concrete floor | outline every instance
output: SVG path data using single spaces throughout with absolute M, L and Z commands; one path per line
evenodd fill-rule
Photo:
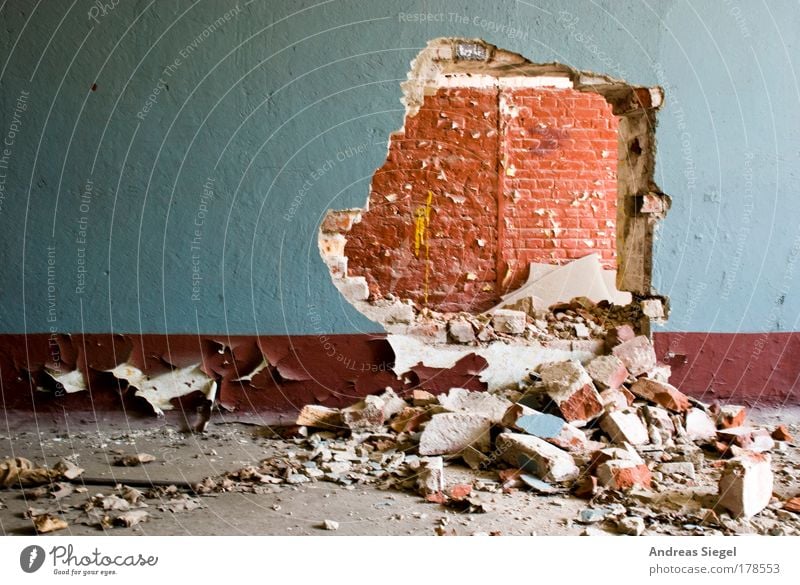
M 54 535 L 315 535 L 432 535 L 441 532 L 463 535 L 496 532 L 503 535 L 580 535 L 588 528 L 575 520 L 588 502 L 565 495 L 545 496 L 523 491 L 479 494 L 488 509 L 487 513 L 464 513 L 425 501 L 417 494 L 363 485 L 345 487 L 323 481 L 293 486 L 267 486 L 268 493 L 223 493 L 200 497 L 201 509 L 177 512 L 159 509 L 166 499 L 148 499 L 149 521 L 132 527 L 100 529 L 78 523 L 79 507 L 95 494 L 115 494 L 113 486 L 88 485 L 86 493 L 74 493 L 58 500 L 48 497 L 32 500 L 19 489 L 0 490 L 0 534 L 35 535 L 31 520 L 23 516 L 28 507 L 45 508 L 66 518 L 70 526 Z M 253 464 L 292 447 L 290 443 L 272 438 L 263 426 L 237 424 L 213 424 L 205 434 L 187 434 L 165 424 L 132 431 L 125 423 L 104 423 L 101 430 L 85 426 L 68 432 L 24 425 L 0 436 L 0 457 L 17 456 L 52 465 L 60 458 L 70 456 L 85 470 L 84 477 L 109 479 L 121 483 L 132 480 L 193 482 Z M 784 471 L 776 474 L 776 493 L 785 498 L 800 493 L 800 455 L 793 445 L 784 452 L 774 454 L 776 468 Z M 115 455 L 148 452 L 159 459 L 141 467 L 119 467 L 111 465 Z M 797 432 L 797 413 L 764 412 L 756 418 L 768 425 L 788 421 Z M 469 469 L 451 465 L 446 469 L 449 481 L 470 480 Z M 337 531 L 326 530 L 320 526 L 325 519 L 340 523 Z M 753 531 L 743 525 L 741 532 Z

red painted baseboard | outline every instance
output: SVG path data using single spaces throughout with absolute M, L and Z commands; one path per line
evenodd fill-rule
M 443 392 L 454 386 L 482 389 L 478 374 L 486 364 L 474 356 L 447 370 L 419 367 L 399 381 L 391 370 L 395 357 L 384 335 L 229 336 L 219 335 L 92 335 L 0 334 L 0 405 L 7 411 L 59 414 L 66 412 L 123 413 L 128 417 L 151 417 L 153 412 L 148 404 L 106 371 L 122 363 L 130 363 L 151 376 L 196 363 L 219 383 L 218 400 L 222 409 L 236 417 L 257 417 L 273 422 L 289 422 L 301 406 L 311 402 L 340 407 L 390 386 L 401 392 L 420 386 Z M 672 383 L 685 392 L 703 400 L 767 406 L 800 405 L 800 332 L 760 334 L 691 333 L 655 333 L 654 340 L 659 359 L 672 367 Z M 67 371 L 78 369 L 84 372 L 90 391 L 73 393 L 55 392 L 54 381 L 46 374 L 46 368 Z M 202 396 L 191 396 L 175 401 L 175 412 L 185 417 L 193 414 Z M 269 365 L 258 370 L 264 358 Z M 257 370 L 250 380 L 240 380 Z

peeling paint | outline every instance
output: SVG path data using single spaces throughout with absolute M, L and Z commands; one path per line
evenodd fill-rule
M 64 373 L 59 372 L 49 369 L 45 369 L 45 373 L 57 383 L 62 388 L 68 393 L 73 393 L 87 391 L 88 389 L 84 375 L 80 370 L 74 370 Z
M 117 378 L 126 382 L 132 387 L 137 389 L 135 395 L 146 400 L 150 404 L 157 415 L 163 416 L 165 411 L 174 409 L 172 400 L 197 392 L 203 394 L 208 400 L 213 402 L 216 396 L 217 384 L 215 380 L 207 376 L 200 368 L 200 363 L 181 368 L 151 378 L 135 366 L 126 363 L 120 365 L 108 371 Z

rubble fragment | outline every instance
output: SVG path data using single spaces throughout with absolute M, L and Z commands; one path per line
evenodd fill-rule
M 627 516 L 620 519 L 617 523 L 617 529 L 620 534 L 632 536 L 639 536 L 643 534 L 645 530 L 645 524 L 643 518 L 636 516 Z
M 426 425 L 420 438 L 419 451 L 421 455 L 457 454 L 468 447 L 472 447 L 480 451 L 488 451 L 490 443 L 489 430 L 492 423 L 488 417 L 472 413 L 460 412 L 458 413 L 442 413 L 434 415 Z
M 501 397 L 485 392 L 470 391 L 462 388 L 451 388 L 448 394 L 439 396 L 438 399 L 441 406 L 446 410 L 452 412 L 466 412 L 484 416 L 493 422 L 500 422 L 508 409 L 511 405 L 511 402 Z
M 603 411 L 603 403 L 589 375 L 579 362 L 567 361 L 547 364 L 543 365 L 539 371 L 543 383 L 549 396 L 557 406 L 563 417 L 568 422 L 578 424 L 586 423 L 600 415 Z
M 525 330 L 527 322 L 527 315 L 525 312 L 505 309 L 497 309 L 493 311 L 492 320 L 492 324 L 496 332 L 511 334 L 522 334 Z
M 685 431 L 690 440 L 695 441 L 705 441 L 713 439 L 717 436 L 717 428 L 714 420 L 705 412 L 698 408 L 689 408 L 685 415 Z
M 157 460 L 156 456 L 146 453 L 139 453 L 132 455 L 126 455 L 115 458 L 113 462 L 114 466 L 120 466 L 131 467 L 143 465 Z
M 690 406 L 689 398 L 672 385 L 645 378 L 641 378 L 629 387 L 631 391 L 635 396 L 657 404 L 662 407 L 672 411 L 681 413 L 687 411 Z
M 420 460 L 420 467 L 417 479 L 417 487 L 420 493 L 425 496 L 432 494 L 442 493 L 444 490 L 444 470 L 442 457 L 427 457 Z
M 613 355 L 621 360 L 631 375 L 636 377 L 646 373 L 652 369 L 657 365 L 657 359 L 655 351 L 650 341 L 647 337 L 642 335 L 616 345 L 612 350 Z
M 793 442 L 793 437 L 788 429 L 785 425 L 780 425 L 775 428 L 771 434 L 771 436 L 775 441 Z
M 771 468 L 771 457 L 767 454 L 745 453 L 726 462 L 719 483 L 718 496 L 718 505 L 731 513 L 735 517 L 751 517 L 763 510 L 769 503 L 773 489 L 773 474 Z
M 650 488 L 652 476 L 649 469 L 646 464 L 624 459 L 612 459 L 598 466 L 597 471 L 597 476 L 600 484 L 609 488 L 619 490 L 628 490 L 636 488 Z
M 613 443 L 621 443 L 625 442 L 635 445 L 641 445 L 649 442 L 649 435 L 647 429 L 642 422 L 636 410 L 632 409 L 612 411 L 604 415 L 600 422 L 600 427 L 609 437 Z
M 299 426 L 305 426 L 315 428 L 337 428 L 341 426 L 342 422 L 341 415 L 338 409 L 329 408 L 324 406 L 310 404 L 303 407 L 296 420 L 295 424 Z
M 605 389 L 617 389 L 625 382 L 629 374 L 623 362 L 618 358 L 612 355 L 599 356 L 590 361 L 586 367 L 587 372 L 598 387 Z
M 134 510 L 130 510 L 118 515 L 113 518 L 113 525 L 124 527 L 131 527 L 141 523 L 147 520 L 149 516 L 148 511 L 140 509 L 136 509 Z
M 580 474 L 573 457 L 566 452 L 536 437 L 514 433 L 502 433 L 496 439 L 498 452 L 502 454 L 503 460 L 515 467 L 526 470 L 544 480 L 558 483 L 574 479 Z
M 718 427 L 723 429 L 743 426 L 746 419 L 746 410 L 743 406 L 733 405 L 727 405 L 723 406 L 712 406 L 712 413 L 715 414 L 716 423 Z

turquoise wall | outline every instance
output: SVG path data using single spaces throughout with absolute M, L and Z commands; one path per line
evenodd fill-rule
M 0 241 L 4 259 L 0 276 L 0 332 L 309 333 L 374 331 L 378 328 L 356 313 L 334 289 L 316 249 L 316 228 L 327 209 L 364 205 L 372 172 L 384 162 L 388 134 L 403 124 L 400 87 L 412 59 L 429 39 L 441 36 L 479 37 L 536 61 L 557 61 L 622 77 L 633 84 L 664 86 L 669 98 L 658 125 L 658 183 L 673 199 L 673 209 L 659 230 L 655 259 L 656 287 L 672 299 L 671 331 L 797 331 L 800 300 L 793 270 L 800 248 L 800 83 L 798 77 L 800 10 L 796 2 L 688 1 L 389 1 L 185 1 L 107 0 L 105 8 L 89 0 L 8 0 L 0 4 L 0 88 Z

